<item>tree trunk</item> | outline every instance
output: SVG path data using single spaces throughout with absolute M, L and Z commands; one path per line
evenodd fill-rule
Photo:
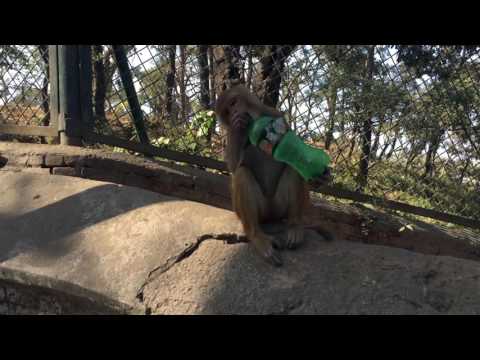
M 435 157 L 441 141 L 441 139 L 443 135 L 443 131 L 441 131 L 428 145 L 428 150 L 426 155 L 425 166 L 425 171 L 423 177 L 426 178 L 431 178 L 433 174 L 434 170 L 434 163 Z
M 213 46 L 208 46 L 208 50 L 209 68 L 210 88 L 210 98 L 212 102 L 216 102 L 215 82 L 214 61 L 214 57 Z
M 426 197 L 431 199 L 434 193 L 431 187 L 431 182 L 434 170 L 434 161 L 440 142 L 440 136 L 428 144 L 428 148 L 425 161 L 425 169 L 424 173 L 422 177 L 424 184 L 426 185 L 424 191 Z
M 181 109 L 180 108 L 181 117 L 181 123 L 185 125 L 187 116 L 186 115 L 186 85 L 185 81 L 186 77 L 186 45 L 179 45 L 180 53 L 179 75 L 180 77 L 179 83 L 180 91 L 180 103 Z
M 396 144 L 398 140 L 398 135 L 396 135 L 389 151 L 386 156 L 386 159 L 389 160 L 393 154 L 395 150 Z
M 283 69 L 287 58 L 295 50 L 295 45 L 272 45 L 270 46 L 266 46 L 264 50 L 258 66 L 257 74 L 253 86 L 254 90 L 260 98 L 262 102 L 269 106 L 276 107 L 278 102 Z
M 471 161 L 471 160 L 470 156 L 466 161 L 465 164 L 462 169 L 458 182 L 458 186 L 461 186 L 462 184 L 466 173 Z
M 199 71 L 200 79 L 200 102 L 202 110 L 206 110 L 210 109 L 210 100 L 209 77 L 208 54 L 208 45 L 198 45 L 198 60 L 200 68 L 200 73 Z
M 345 92 L 343 89 L 341 99 L 340 112 L 342 115 L 340 118 L 339 129 L 341 134 L 343 135 L 345 132 L 345 116 L 346 112 L 345 107 L 345 101 L 346 95 L 345 97 Z
M 166 93 L 165 111 L 167 115 L 168 119 L 171 124 L 176 124 L 176 119 L 174 106 L 175 100 L 175 78 L 176 68 L 175 64 L 176 56 L 176 45 L 170 45 L 168 48 L 168 59 L 169 65 L 168 70 L 165 77 Z
M 361 144 L 362 153 L 359 166 L 358 190 L 362 191 L 365 186 L 367 185 L 369 160 L 371 155 L 371 146 L 372 124 L 372 116 L 368 103 L 367 107 L 366 116 L 364 120 L 361 135 Z M 366 68 L 365 84 L 364 89 L 368 99 L 370 100 L 371 91 L 370 90 L 373 77 L 374 55 L 375 46 L 370 46 L 368 49 Z
M 216 93 L 221 93 L 233 85 L 242 81 L 240 65 L 241 64 L 240 51 L 239 53 L 240 46 L 226 45 L 224 46 L 217 46 L 214 50 L 215 72 L 215 79 Z
M 390 145 L 390 141 L 386 141 L 382 148 L 382 149 L 377 159 L 379 160 L 379 161 L 383 159 L 383 155 L 384 156 L 387 149 Z
M 113 75 L 114 75 L 116 68 L 116 64 L 110 61 L 113 49 L 109 47 L 108 51 L 104 51 L 104 47 L 100 45 L 93 46 L 95 81 L 95 85 L 94 102 L 95 118 L 98 119 L 105 120 L 106 117 L 105 112 L 105 104 L 107 95 L 111 92 Z
M 351 159 L 354 150 L 356 145 L 356 139 L 355 135 L 354 135 L 351 142 L 348 155 L 347 156 L 348 159 Z
M 210 74 L 208 60 L 208 53 L 209 45 L 198 45 L 199 55 L 200 77 L 201 86 L 200 89 L 200 103 L 203 110 L 207 110 L 212 108 L 210 101 L 210 91 L 209 84 Z M 206 136 L 207 142 L 210 143 L 216 125 L 215 120 L 208 129 Z
M 253 64 L 253 51 L 252 46 L 248 46 L 247 49 L 247 70 L 246 85 L 247 89 L 251 89 L 252 84 Z
M 415 159 L 419 156 L 424 149 L 426 145 L 427 144 L 423 141 L 418 144 L 417 142 L 417 145 L 412 145 L 412 148 L 406 162 L 405 169 L 406 170 L 411 167 L 411 165 Z
M 104 121 L 106 117 L 105 110 L 105 104 L 107 88 L 104 62 L 103 45 L 93 45 L 94 62 L 95 84 L 94 101 L 94 105 L 95 119 L 98 121 Z
M 337 91 L 336 87 L 332 86 L 332 89 L 329 89 L 329 94 L 327 98 L 327 102 L 329 114 L 328 123 L 328 127 L 325 138 L 325 150 L 329 150 L 330 147 L 333 140 L 333 136 L 335 121 L 336 109 L 337 95 Z
M 378 126 L 375 132 L 375 138 L 372 146 L 371 153 L 371 159 L 376 159 L 377 157 L 377 153 L 379 145 L 380 138 L 382 134 L 382 130 L 384 122 L 384 115 L 383 115 L 379 117 L 379 121 Z
M 112 59 L 113 49 L 111 46 L 106 49 L 101 45 L 94 45 L 92 51 L 94 59 L 93 70 L 94 68 L 94 112 L 95 122 L 101 122 L 104 126 L 107 120 L 106 116 L 105 107 L 106 100 L 111 92 L 113 84 L 113 76 L 117 68 L 116 63 L 110 59 Z M 115 116 L 115 119 L 119 127 L 128 139 L 131 135 L 131 131 L 125 128 Z

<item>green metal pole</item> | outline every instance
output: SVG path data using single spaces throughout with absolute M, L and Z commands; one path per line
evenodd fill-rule
M 128 61 L 124 47 L 121 45 L 112 45 L 114 51 L 114 55 L 119 71 L 122 82 L 132 114 L 137 134 L 141 143 L 150 144 L 149 139 L 145 127 L 142 110 L 139 103 L 129 67 Z
M 81 136 L 82 124 L 79 96 L 80 84 L 79 86 L 78 46 L 72 45 L 58 45 L 58 52 L 59 86 L 59 123 L 60 141 L 62 145 L 67 145 L 82 146 Z

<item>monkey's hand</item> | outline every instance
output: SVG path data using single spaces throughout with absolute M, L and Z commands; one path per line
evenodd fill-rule
M 321 186 L 326 185 L 332 182 L 333 180 L 333 176 L 329 167 L 328 167 L 322 175 L 309 181 L 309 184 L 312 186 Z
M 232 127 L 236 130 L 242 130 L 246 129 L 249 124 L 251 120 L 251 118 L 249 114 L 245 112 L 240 112 L 234 111 L 232 115 L 232 120 L 231 118 L 232 123 Z

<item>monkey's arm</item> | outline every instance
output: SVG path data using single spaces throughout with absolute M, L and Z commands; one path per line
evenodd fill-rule
M 232 173 L 236 170 L 241 163 L 243 158 L 244 150 L 248 142 L 246 131 L 241 131 L 241 133 L 234 133 L 231 131 L 227 131 L 227 145 L 225 149 L 225 160 L 227 164 L 228 170 Z

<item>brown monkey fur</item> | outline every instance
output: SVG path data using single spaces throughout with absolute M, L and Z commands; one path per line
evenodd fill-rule
M 304 210 L 310 200 L 307 185 L 297 172 L 292 169 L 289 165 L 279 162 L 248 142 L 247 133 L 248 123 L 261 115 L 282 116 L 281 112 L 262 103 L 242 85 L 238 85 L 226 91 L 218 98 L 215 111 L 222 126 L 226 129 L 227 137 L 225 152 L 225 160 L 231 173 L 233 209 L 241 221 L 246 235 L 260 255 L 276 266 L 282 265 L 281 257 L 275 249 L 287 248 L 292 249 L 300 245 L 304 237 L 304 229 L 302 223 Z M 283 244 L 279 238 L 268 235 L 260 228 L 263 223 L 287 220 L 287 244 Z

